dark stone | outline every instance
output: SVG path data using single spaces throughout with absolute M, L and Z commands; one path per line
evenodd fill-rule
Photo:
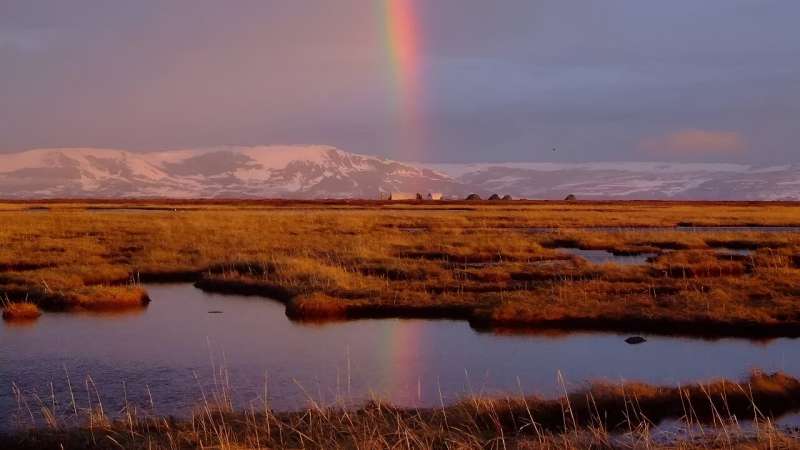
M 565 199 L 565 201 L 576 201 L 577 199 L 577 197 L 573 194 L 569 194 Z
M 640 336 L 633 336 L 626 339 L 625 338 L 625 342 L 630 345 L 634 345 L 641 344 L 648 341 L 646 339 Z

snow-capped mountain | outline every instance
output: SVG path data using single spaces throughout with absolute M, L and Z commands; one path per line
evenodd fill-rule
M 88 148 L 42 149 L 0 155 L 0 198 L 102 198 L 125 197 L 218 198 L 359 198 L 374 199 L 387 192 L 441 192 L 450 197 L 460 197 L 473 192 L 486 196 L 492 193 L 509 194 L 518 198 L 559 199 L 573 193 L 581 199 L 702 199 L 725 200 L 800 200 L 800 166 L 754 166 L 734 164 L 699 164 L 622 162 L 614 163 L 413 164 L 346 152 L 329 146 L 266 146 L 262 147 L 230 147 L 152 152 L 130 152 L 121 150 Z
M 40 149 L 12 154 L 0 154 L 0 198 L 166 197 L 183 198 L 379 198 L 381 192 L 407 192 L 428 191 L 456 193 L 461 186 L 452 178 L 429 169 L 375 157 L 350 153 L 326 146 L 270 146 L 266 147 L 228 147 L 211 149 L 137 153 L 110 149 Z
M 525 198 L 550 199 L 562 199 L 571 193 L 582 199 L 725 200 L 800 200 L 800 165 L 758 166 L 735 164 L 637 162 L 596 162 L 598 163 L 432 164 L 426 167 L 448 174 L 465 186 L 470 186 L 483 193 L 495 192 L 506 193 Z

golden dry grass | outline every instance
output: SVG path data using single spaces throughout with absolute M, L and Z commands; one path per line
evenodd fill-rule
M 0 204 L 0 292 L 17 301 L 27 297 L 45 309 L 104 309 L 143 306 L 148 300 L 140 281 L 196 281 L 202 289 L 268 296 L 284 301 L 292 318 L 307 319 L 391 316 L 459 317 L 485 327 L 509 326 L 620 329 L 720 334 L 800 335 L 800 308 L 795 307 L 800 291 L 800 233 L 770 233 L 755 231 L 725 231 L 698 233 L 631 228 L 620 230 L 595 229 L 599 227 L 671 227 L 683 223 L 716 226 L 766 225 L 800 226 L 800 207 L 792 203 L 524 202 L 483 203 L 275 202 L 132 202 L 128 204 L 56 202 L 35 204 L 48 210 L 31 214 L 24 203 Z M 607 250 L 620 254 L 653 253 L 658 257 L 643 266 L 595 265 L 556 249 L 563 246 Z M 720 247 L 753 249 L 752 255 L 718 254 Z M 540 227 L 560 227 L 559 232 L 541 232 Z
M 400 409 L 375 399 L 358 409 L 341 405 L 323 406 L 310 399 L 310 407 L 294 412 L 273 412 L 267 403 L 236 411 L 227 385 L 221 383 L 207 396 L 210 400 L 198 406 L 194 416 L 184 421 L 150 415 L 133 407 L 126 407 L 116 420 L 108 417 L 100 405 L 85 409 L 75 404 L 69 418 L 61 418 L 47 401 L 29 401 L 41 408 L 48 427 L 0 437 L 0 447 L 26 449 L 50 448 L 93 449 L 110 448 L 172 450 L 203 448 L 230 449 L 420 449 L 579 449 L 583 448 L 652 449 L 682 448 L 686 449 L 795 448 L 800 444 L 799 436 L 773 426 L 773 418 L 800 408 L 800 381 L 784 374 L 767 374 L 755 372 L 743 384 L 723 380 L 680 387 L 667 387 L 633 383 L 596 383 L 583 390 L 554 399 L 516 396 L 501 398 L 468 397 L 455 405 L 429 409 Z M 674 420 L 689 432 L 657 430 L 656 426 L 666 420 Z
M 35 304 L 22 302 L 20 303 L 8 303 L 2 306 L 2 319 L 9 321 L 25 321 L 34 320 L 41 316 L 41 312 Z

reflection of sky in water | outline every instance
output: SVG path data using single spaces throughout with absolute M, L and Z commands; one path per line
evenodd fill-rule
M 759 431 L 763 432 L 774 426 L 781 430 L 796 430 L 800 425 L 800 413 L 790 413 L 778 418 L 767 418 L 759 415 L 757 424 L 753 415 L 749 415 L 742 417 L 736 417 L 735 423 L 725 412 L 721 412 L 722 418 L 726 420 L 726 431 L 735 436 L 755 436 Z M 668 443 L 677 440 L 696 440 L 703 436 L 719 438 L 720 423 L 714 425 L 693 423 L 689 424 L 684 420 L 668 419 L 663 421 L 651 429 L 651 435 L 654 441 Z
M 49 392 L 48 382 L 53 382 L 58 395 L 64 395 L 66 366 L 80 398 L 85 398 L 84 378 L 91 374 L 109 411 L 119 410 L 123 381 L 127 384 L 128 398 L 139 406 L 147 404 L 146 386 L 150 387 L 159 413 L 182 412 L 198 403 L 200 390 L 193 373 L 203 382 L 211 381 L 212 360 L 229 368 L 235 399 L 241 407 L 263 394 L 266 372 L 272 405 L 283 410 L 305 405 L 305 396 L 298 385 L 317 400 L 329 401 L 348 392 L 348 365 L 350 378 L 349 391 L 359 399 L 372 393 L 402 405 L 437 405 L 439 388 L 448 402 L 467 392 L 518 392 L 517 377 L 526 393 L 556 394 L 556 372 L 560 370 L 573 388 L 590 379 L 635 380 L 670 384 L 717 377 L 742 378 L 750 369 L 783 370 L 800 376 L 800 348 L 793 339 L 778 339 L 763 343 L 734 339 L 711 341 L 651 336 L 646 344 L 631 346 L 624 343 L 625 335 L 583 333 L 557 336 L 522 336 L 483 334 L 473 331 L 466 322 L 423 320 L 367 320 L 307 326 L 288 321 L 282 304 L 265 299 L 206 294 L 188 285 L 148 286 L 153 301 L 147 309 L 129 314 L 105 315 L 48 313 L 31 326 L 0 325 L 0 416 L 17 408 L 10 388 L 13 381 L 28 390 L 35 389 L 41 394 Z M 207 314 L 212 310 L 222 310 L 224 314 Z
M 615 255 L 611 252 L 604 250 L 586 250 L 574 248 L 558 248 L 559 251 L 578 256 L 594 264 L 614 263 L 624 265 L 638 265 L 647 263 L 647 259 L 658 255 L 652 254 L 626 255 Z
M 694 227 L 688 226 L 666 227 L 623 227 L 602 226 L 598 227 L 567 227 L 563 228 L 549 227 L 531 227 L 527 228 L 528 232 L 535 233 L 553 233 L 571 231 L 590 231 L 608 233 L 630 233 L 653 232 L 678 232 L 701 233 L 743 232 L 785 233 L 800 233 L 800 227 L 790 226 L 746 226 Z
M 723 256 L 728 255 L 749 256 L 753 254 L 753 250 L 749 249 L 740 249 L 732 248 L 723 247 L 715 249 L 717 253 Z

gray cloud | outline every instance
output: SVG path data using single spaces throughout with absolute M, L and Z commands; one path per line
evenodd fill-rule
M 655 154 L 642 150 L 642 140 L 688 130 L 727 130 L 749 143 L 744 152 L 691 155 L 691 159 L 763 162 L 800 161 L 796 145 L 800 137 L 800 36 L 795 25 L 800 3 L 777 0 L 676 0 L 671 2 L 538 0 L 460 0 L 414 1 L 420 20 L 420 98 L 414 102 L 424 130 L 407 129 L 396 110 L 402 90 L 395 83 L 380 2 L 361 0 L 240 1 L 235 4 L 205 0 L 166 2 L 143 0 L 134 2 L 17 0 L 0 2 L 0 152 L 47 146 L 101 146 L 134 149 L 269 143 L 325 143 L 360 152 L 433 161 L 540 160 L 690 159 L 686 154 Z M 409 136 L 417 134 L 416 149 L 409 149 Z

